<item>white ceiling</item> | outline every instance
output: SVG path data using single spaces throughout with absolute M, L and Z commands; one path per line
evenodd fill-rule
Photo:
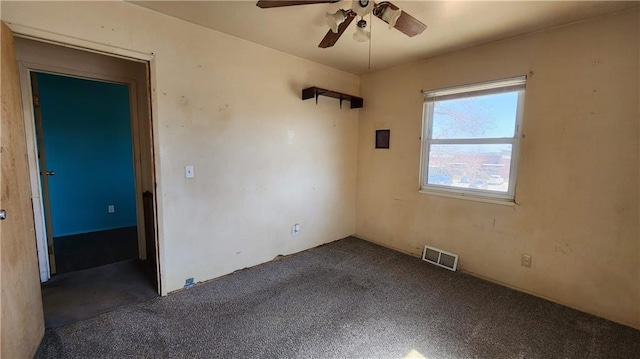
M 357 43 L 351 37 L 356 27 L 354 20 L 334 47 L 324 49 L 316 47 L 328 30 L 324 17 L 326 12 L 335 12 L 338 8 L 348 9 L 352 2 L 343 0 L 335 4 L 315 4 L 265 9 L 258 8 L 255 1 L 131 1 L 137 5 L 216 30 L 294 55 L 356 74 L 362 74 L 464 48 L 573 22 L 637 6 L 638 2 L 596 1 L 409 1 L 393 0 L 392 2 L 427 25 L 427 29 L 420 35 L 410 38 L 395 29 L 389 30 L 387 24 L 374 17 L 371 21 L 366 18 L 372 30 L 371 51 L 371 64 L 369 68 L 369 43 Z

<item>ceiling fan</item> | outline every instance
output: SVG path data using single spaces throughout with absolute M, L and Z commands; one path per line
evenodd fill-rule
M 370 13 L 387 23 L 390 28 L 395 28 L 410 37 L 416 36 L 424 31 L 427 26 L 415 18 L 388 1 L 384 1 L 377 3 L 371 0 L 354 0 L 351 8 L 347 10 L 339 9 L 335 14 L 326 13 L 327 23 L 330 29 L 317 47 L 324 48 L 333 47 L 353 20 L 359 15 L 360 19 L 357 23 L 357 29 L 353 36 L 355 40 L 361 42 L 368 41 L 370 37 L 370 32 L 365 31 L 367 24 L 363 17 Z M 341 0 L 300 0 L 296 1 L 274 0 L 259 0 L 256 5 L 261 8 L 268 8 L 325 3 L 336 3 Z

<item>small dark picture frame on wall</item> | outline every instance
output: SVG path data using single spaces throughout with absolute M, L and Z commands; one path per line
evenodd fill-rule
M 385 129 L 383 130 L 376 130 L 375 143 L 375 148 L 378 149 L 389 149 L 390 141 L 390 131 L 389 129 Z

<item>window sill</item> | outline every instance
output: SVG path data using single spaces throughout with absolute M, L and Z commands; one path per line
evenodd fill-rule
M 429 190 L 421 189 L 418 193 L 424 194 L 463 200 L 488 203 L 493 204 L 513 207 L 517 204 L 513 200 L 507 199 L 501 199 L 470 195 L 459 193 L 444 192 L 438 191 Z

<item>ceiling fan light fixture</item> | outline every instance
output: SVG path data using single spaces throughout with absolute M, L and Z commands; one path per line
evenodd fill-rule
M 332 32 L 337 33 L 338 33 L 338 27 L 345 21 L 346 17 L 346 13 L 344 10 L 340 9 L 339 10 L 332 14 L 328 12 L 326 13 L 325 17 L 327 25 L 329 26 Z
M 351 10 L 357 14 L 357 15 L 362 17 L 370 13 L 374 8 L 374 1 L 364 0 L 354 0 L 352 4 L 352 6 Z
M 388 6 L 383 10 L 382 15 L 382 19 L 388 23 L 389 25 L 389 29 L 395 28 L 394 27 L 398 19 L 401 15 L 402 14 L 402 10 L 398 8 L 394 10 L 389 6 Z
M 357 42 L 366 42 L 370 40 L 370 32 L 366 31 L 366 27 L 367 23 L 364 19 L 362 19 L 358 21 L 356 31 L 353 35 L 353 39 Z

